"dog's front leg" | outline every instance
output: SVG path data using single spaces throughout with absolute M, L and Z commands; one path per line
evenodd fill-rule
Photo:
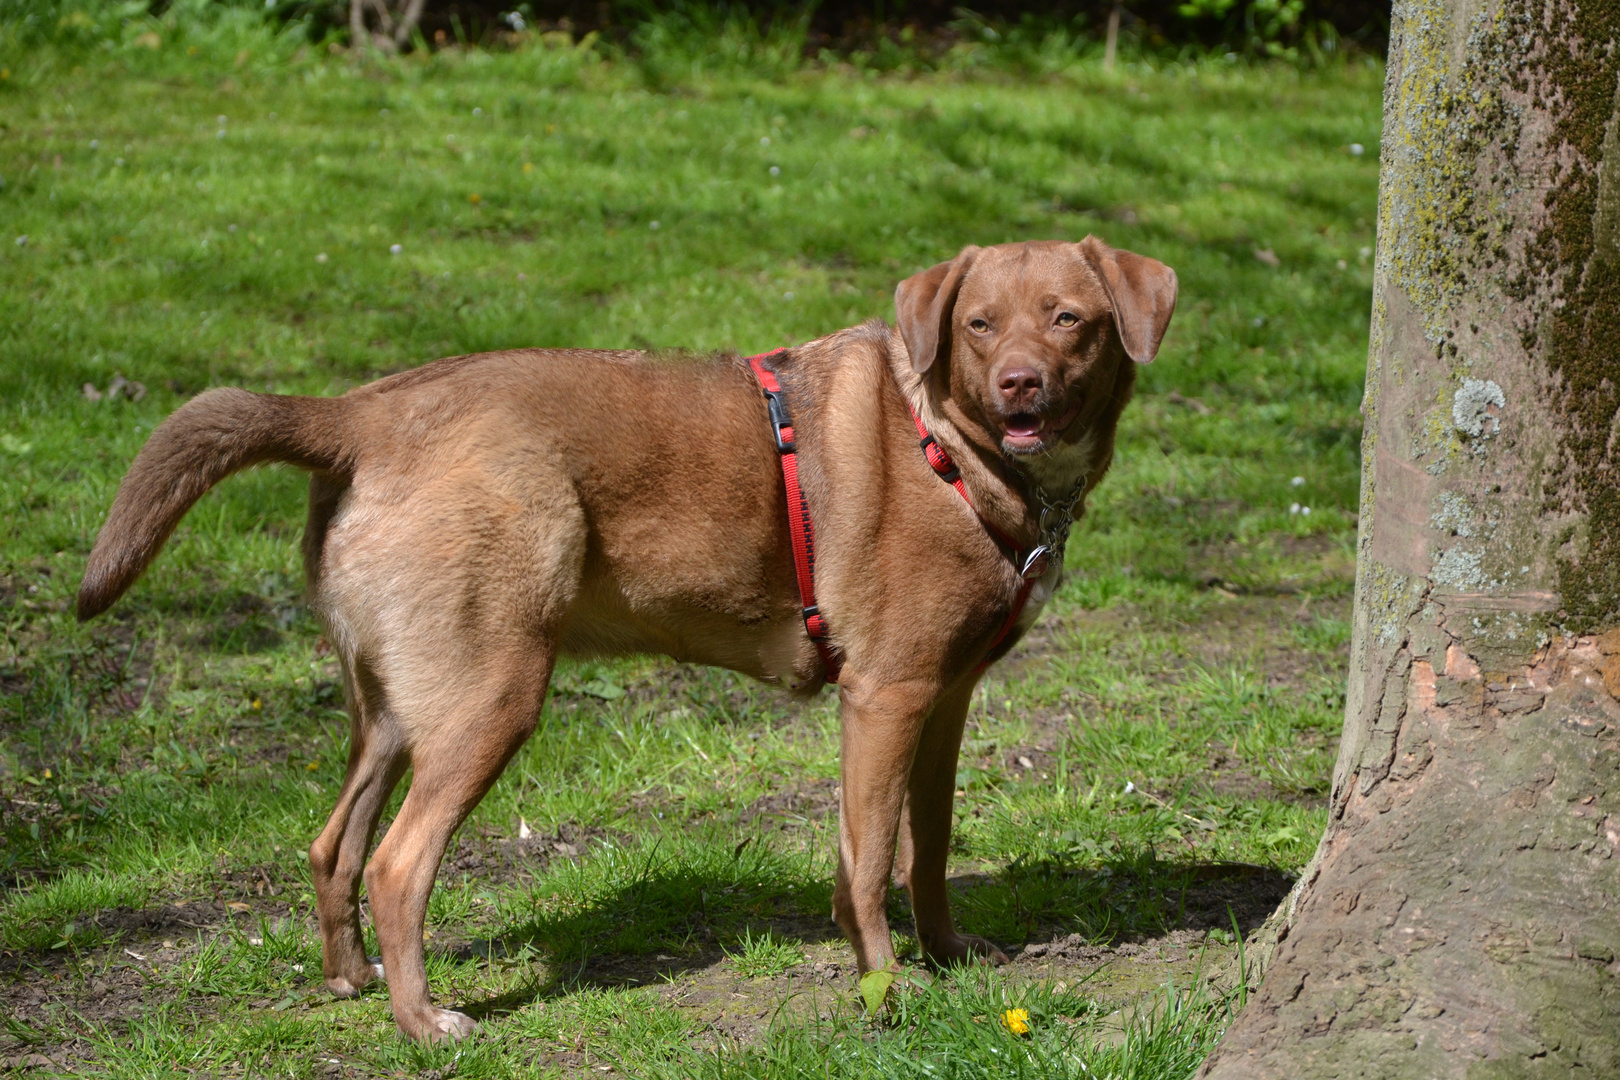
M 1001 964 L 1009 958 L 985 938 L 958 933 L 952 918 L 946 884 L 947 863 L 953 818 L 953 799 L 961 739 L 977 678 L 967 678 L 941 695 L 921 732 L 908 781 L 908 795 L 899 846 L 900 862 L 896 878 L 910 893 L 923 958 L 936 966 L 980 960 Z
M 834 898 L 834 917 L 854 947 L 860 973 L 895 966 L 894 948 L 885 911 L 900 819 L 913 758 L 937 688 L 924 682 L 892 683 L 874 686 L 847 670 L 841 685 L 841 723 L 842 731 L 839 860 Z

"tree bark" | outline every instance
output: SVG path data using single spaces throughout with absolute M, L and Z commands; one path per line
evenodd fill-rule
M 1274 919 L 1268 971 L 1199 1075 L 1211 1078 L 1620 1076 L 1620 629 L 1620 243 L 1620 4 L 1613 0 L 1396 0 L 1386 86 L 1378 245 L 1366 395 L 1357 591 L 1347 712 L 1324 840 L 1294 894 Z

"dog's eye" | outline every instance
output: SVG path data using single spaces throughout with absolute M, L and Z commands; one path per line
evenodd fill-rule
M 1064 328 L 1071 327 L 1077 324 L 1078 319 L 1073 313 L 1067 312 L 1062 312 L 1057 316 L 1056 321 L 1057 325 Z
M 975 318 L 969 322 L 969 327 L 976 333 L 984 333 L 988 331 L 989 325 L 986 320 L 979 318 Z

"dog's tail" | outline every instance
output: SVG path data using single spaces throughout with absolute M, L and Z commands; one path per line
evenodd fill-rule
M 234 472 L 259 463 L 281 461 L 309 469 L 351 471 L 344 447 L 344 420 L 351 406 L 343 399 L 258 394 L 235 388 L 218 388 L 203 393 L 182 406 L 154 430 L 124 478 L 90 556 L 77 598 L 77 616 L 82 622 L 108 609 L 146 569 L 190 507 L 211 487 Z

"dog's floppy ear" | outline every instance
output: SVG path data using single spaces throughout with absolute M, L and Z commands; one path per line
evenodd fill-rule
M 897 322 L 908 352 L 913 370 L 919 374 L 926 373 L 941 356 L 948 356 L 951 345 L 950 321 L 955 299 L 963 277 L 980 249 L 969 245 L 950 261 L 936 265 L 901 282 L 896 290 L 895 299 Z
M 1127 354 L 1134 362 L 1146 364 L 1154 359 L 1175 307 L 1178 285 L 1176 274 L 1172 269 L 1154 259 L 1126 251 L 1113 249 L 1094 236 L 1087 236 L 1079 245 L 1082 255 L 1101 280 L 1110 300 L 1117 329 Z

